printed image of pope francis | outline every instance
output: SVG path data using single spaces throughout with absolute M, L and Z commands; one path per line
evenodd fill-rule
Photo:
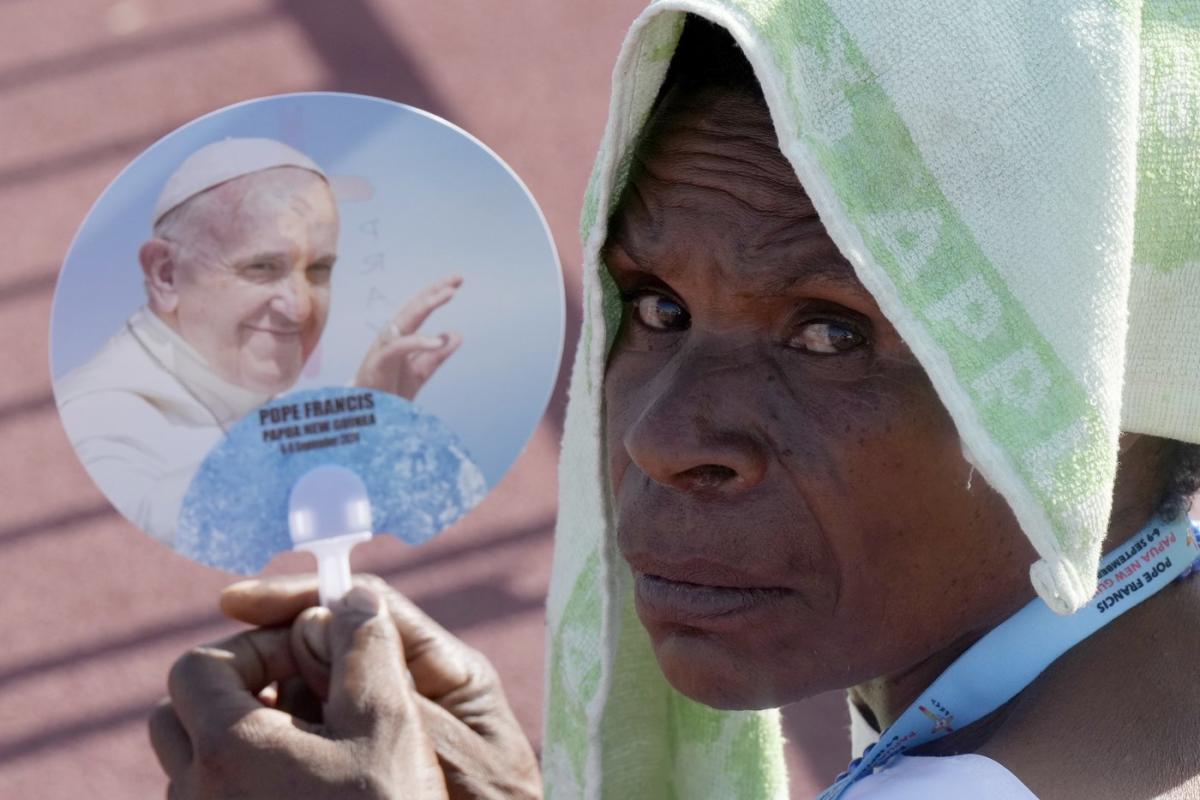
M 154 207 L 151 236 L 138 251 L 147 300 L 96 354 L 55 383 L 56 398 L 67 435 L 92 478 L 121 513 L 158 540 L 172 544 L 178 511 L 192 477 L 211 448 L 239 418 L 293 386 L 321 337 L 328 314 L 339 232 L 339 213 L 330 180 L 317 164 L 296 149 L 271 139 L 233 138 L 207 145 L 189 156 L 168 179 Z M 462 342 L 458 333 L 424 336 L 418 328 L 434 310 L 450 301 L 463 281 L 456 275 L 429 285 L 408 302 L 371 345 L 356 373 L 355 384 L 411 398 Z

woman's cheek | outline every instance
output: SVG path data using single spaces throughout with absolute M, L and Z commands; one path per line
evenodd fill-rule
M 619 489 L 631 461 L 624 445 L 625 434 L 636 418 L 637 388 L 636 372 L 630 358 L 614 346 L 605 370 L 604 403 L 602 415 L 608 460 L 608 474 L 613 493 Z

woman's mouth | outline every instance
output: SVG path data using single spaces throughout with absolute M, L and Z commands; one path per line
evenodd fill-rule
M 655 574 L 635 572 L 635 599 L 639 616 L 646 622 L 673 624 L 697 627 L 711 627 L 715 624 L 724 625 L 740 620 L 747 615 L 776 605 L 792 591 L 779 587 L 756 587 L 752 588 L 701 584 L 669 579 Z

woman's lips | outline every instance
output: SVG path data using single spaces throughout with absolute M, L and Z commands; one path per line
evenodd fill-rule
M 701 584 L 673 580 L 652 574 L 637 572 L 635 576 L 635 598 L 639 615 L 644 621 L 700 627 L 711 627 L 728 624 L 749 614 L 776 604 L 792 592 L 788 589 L 773 587 L 760 587 L 750 588 Z

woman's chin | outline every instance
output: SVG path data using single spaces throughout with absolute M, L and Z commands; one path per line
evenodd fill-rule
M 773 679 L 774 665 L 763 666 L 715 633 L 690 629 L 675 629 L 653 635 L 653 646 L 659 666 L 667 680 L 677 691 L 701 704 L 724 710 L 748 710 L 772 708 L 804 698 L 807 694 L 781 690 Z

